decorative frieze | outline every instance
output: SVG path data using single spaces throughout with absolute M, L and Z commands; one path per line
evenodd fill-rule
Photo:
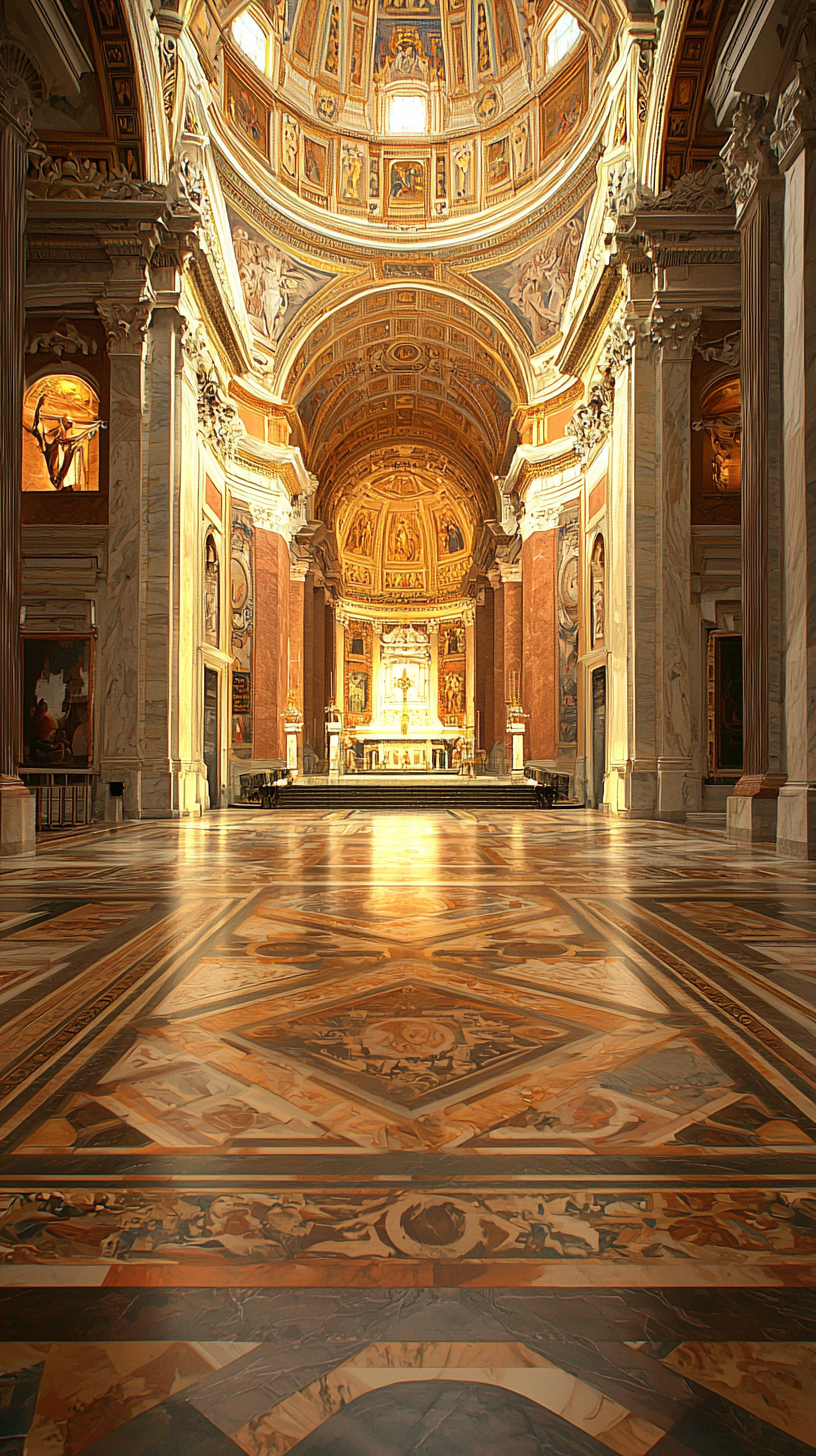
M 799 46 L 800 58 L 797 62 L 797 75 L 780 97 L 776 108 L 771 143 L 775 154 L 780 161 L 790 153 L 804 135 L 816 132 L 816 13 L 812 9 L 803 28 Z
M 32 355 L 40 352 L 53 354 L 61 360 L 65 354 L 87 356 L 96 354 L 98 348 L 97 341 L 81 334 L 74 323 L 63 319 L 57 326 L 49 331 L 29 336 L 26 341 L 26 353 Z

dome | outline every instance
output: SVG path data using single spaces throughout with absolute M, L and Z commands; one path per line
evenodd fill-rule
M 578 137 L 612 56 L 619 22 L 606 0 L 572 10 L 552 0 L 286 0 L 272 16 L 254 3 L 234 17 L 226 31 L 223 65 L 224 109 L 231 129 L 285 190 L 316 207 L 391 227 L 443 222 L 511 202 L 544 175 Z

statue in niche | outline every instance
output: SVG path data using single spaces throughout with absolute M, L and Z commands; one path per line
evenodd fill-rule
M 210 646 L 219 647 L 220 608 L 219 597 L 220 572 L 217 552 L 213 536 L 208 534 L 206 546 L 205 573 L 205 640 Z
M 391 545 L 391 559 L 395 561 L 408 562 L 417 561 L 419 554 L 419 541 L 415 525 L 408 517 L 399 517 L 392 528 Z
M 37 467 L 25 472 L 23 488 L 31 490 L 80 491 L 98 490 L 98 449 L 93 443 L 107 423 L 98 418 L 98 399 L 95 391 L 78 377 L 55 375 L 49 376 L 27 389 L 24 404 L 23 430 L 34 442 L 41 458 Z M 25 418 L 32 407 L 31 424 Z
M 591 644 L 593 648 L 603 644 L 605 639 L 605 577 L 604 538 L 600 535 L 596 539 L 592 551 L 590 567 L 591 621 Z
M 452 518 L 448 518 L 443 521 L 440 532 L 440 544 L 443 554 L 453 554 L 463 551 L 465 547 L 463 532 L 458 522 Z

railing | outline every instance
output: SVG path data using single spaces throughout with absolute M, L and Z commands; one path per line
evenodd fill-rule
M 36 797 L 36 826 L 38 831 L 85 825 L 92 823 L 96 774 L 47 773 L 22 771 L 20 776 Z

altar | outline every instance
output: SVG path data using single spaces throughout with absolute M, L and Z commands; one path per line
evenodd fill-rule
M 345 697 L 343 732 L 345 772 L 448 772 L 457 769 L 473 741 L 473 687 L 468 650 L 469 631 L 460 606 L 458 614 L 427 622 L 345 620 L 343 636 Z

